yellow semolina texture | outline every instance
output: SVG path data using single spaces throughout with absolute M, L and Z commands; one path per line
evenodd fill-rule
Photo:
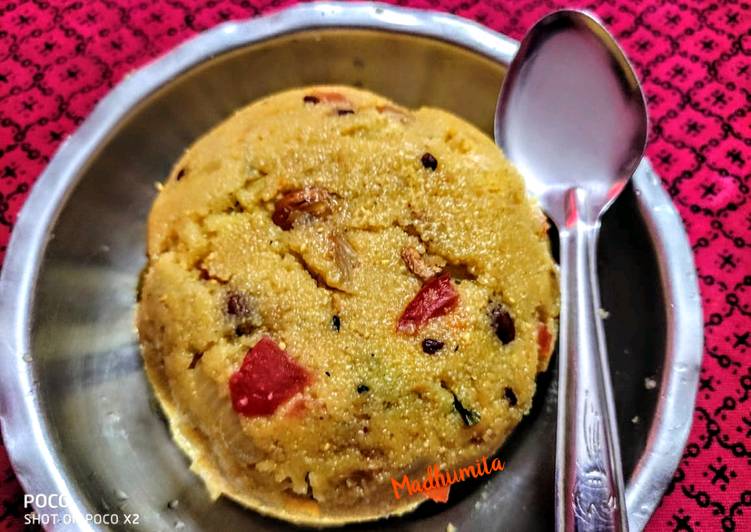
M 137 321 L 147 375 L 167 416 L 174 437 L 213 496 L 223 494 L 259 512 L 299 524 L 329 526 L 407 512 L 425 500 L 424 494 L 396 499 L 390 479 L 421 478 L 429 465 L 451 470 L 493 455 L 531 407 L 537 373 L 546 369 L 555 341 L 559 303 L 557 268 L 551 256 L 544 215 L 526 195 L 523 180 L 488 137 L 458 117 L 436 108 L 409 110 L 370 92 L 342 86 L 316 86 L 280 92 L 243 108 L 193 144 L 177 162 L 155 201 L 148 220 L 148 262 L 140 285 Z M 237 385 L 252 396 L 235 397 L 229 380 L 251 379 L 243 364 L 253 364 L 255 379 Z M 264 339 L 277 350 L 263 358 L 259 344 Z M 288 368 L 286 386 L 277 373 Z M 268 412 L 247 414 L 260 404 Z M 281 388 L 267 394 L 267 385 Z

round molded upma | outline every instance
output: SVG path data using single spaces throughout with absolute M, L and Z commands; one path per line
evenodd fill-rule
M 409 110 L 371 92 L 338 86 L 316 86 L 278 93 L 243 108 L 193 144 L 178 161 L 154 202 L 148 222 L 148 263 L 142 279 L 137 320 L 147 375 L 166 413 L 174 437 L 214 497 L 223 494 L 262 513 L 298 523 L 327 526 L 405 512 L 425 500 L 426 494 L 396 496 L 392 480 L 421 479 L 429 465 L 448 471 L 493 454 L 531 407 L 537 373 L 545 369 L 553 348 L 558 310 L 557 270 L 550 253 L 544 216 L 526 196 L 523 181 L 488 137 L 460 118 L 435 108 Z

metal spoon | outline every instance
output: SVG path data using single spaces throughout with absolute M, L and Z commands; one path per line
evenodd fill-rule
M 545 16 L 526 34 L 505 78 L 495 116 L 495 140 L 526 179 L 527 187 L 558 228 L 560 237 L 561 300 L 556 477 L 556 529 L 570 531 L 627 530 L 621 460 L 603 328 L 599 314 L 600 304 L 596 265 L 596 247 L 601 215 L 622 191 L 643 155 L 647 131 L 646 109 L 641 86 L 623 53 L 606 29 L 588 14 L 564 9 Z

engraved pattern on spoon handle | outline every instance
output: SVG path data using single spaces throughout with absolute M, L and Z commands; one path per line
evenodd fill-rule
M 557 431 L 556 529 L 568 531 L 616 531 L 627 530 L 619 447 L 603 328 L 599 314 L 600 307 L 596 265 L 596 246 L 599 227 L 599 220 L 582 220 L 580 214 L 588 212 L 586 194 L 580 189 L 570 189 L 566 195 L 566 224 L 560 230 L 561 290 L 561 332 L 559 356 L 558 424 Z

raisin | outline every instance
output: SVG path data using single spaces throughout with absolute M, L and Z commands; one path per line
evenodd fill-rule
M 332 197 L 326 190 L 315 187 L 306 187 L 302 189 L 290 191 L 286 193 L 276 202 L 274 212 L 272 216 L 272 221 L 283 230 L 290 230 L 297 219 L 305 215 L 311 216 L 318 219 L 332 213 L 331 205 L 333 201 Z
M 182 179 L 186 174 L 186 170 L 185 168 L 181 168 L 178 172 L 176 176 L 176 180 L 178 181 Z
M 409 270 L 415 275 L 423 280 L 426 280 L 438 274 L 446 264 L 444 260 L 437 256 L 423 255 L 415 248 L 411 246 L 405 246 L 401 252 L 401 258 Z
M 437 159 L 433 155 L 426 151 L 421 158 L 421 162 L 424 168 L 434 171 L 437 169 L 438 163 Z
M 316 96 L 312 95 L 308 95 L 304 96 L 303 101 L 305 103 L 317 104 L 320 102 L 320 98 Z
M 233 292 L 229 294 L 227 301 L 227 315 L 244 317 L 249 315 L 251 310 L 246 298 L 241 293 Z
M 422 342 L 422 350 L 427 354 L 434 354 L 440 350 L 444 347 L 444 342 L 435 339 L 429 338 L 425 338 Z
M 337 111 L 337 115 L 341 116 L 346 115 L 353 114 L 356 112 L 352 109 L 338 109 Z
M 498 304 L 491 307 L 489 313 L 491 326 L 499 340 L 505 345 L 511 342 L 515 339 L 515 327 L 513 319 L 508 311 L 501 305 Z
M 370 390 L 368 386 L 364 384 L 359 384 L 361 385 L 358 385 L 356 390 L 358 394 L 362 394 L 367 392 Z
M 240 292 L 230 291 L 227 296 L 226 303 L 226 314 L 230 317 L 232 322 L 236 325 L 235 330 L 236 336 L 248 336 L 253 334 L 261 324 L 260 316 L 254 306 L 252 299 Z
M 203 352 L 195 352 L 194 354 L 193 352 L 193 357 L 188 367 L 188 369 L 194 369 L 204 354 Z
M 340 317 L 338 315 L 334 315 L 332 318 L 332 329 L 338 332 L 340 331 L 341 323 Z
M 508 387 L 505 387 L 504 391 L 504 395 L 506 399 L 510 405 L 512 407 L 516 406 L 518 402 L 517 396 L 516 395 L 512 388 Z

